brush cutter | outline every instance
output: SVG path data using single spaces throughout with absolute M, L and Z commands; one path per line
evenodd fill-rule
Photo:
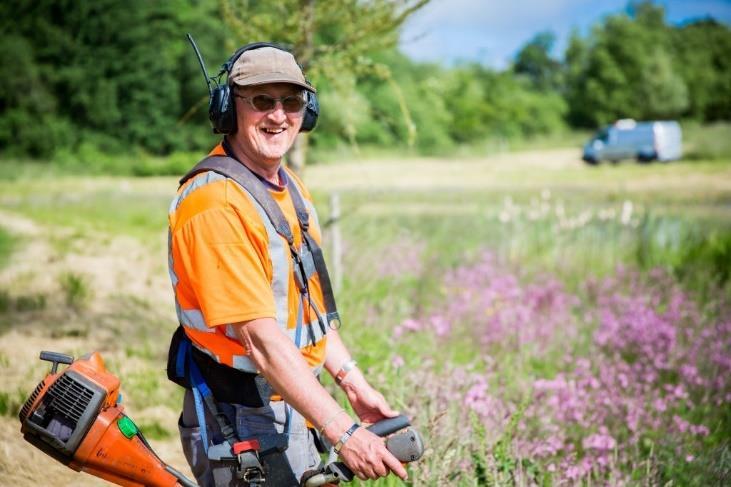
M 52 363 L 51 371 L 37 386 L 20 411 L 21 431 L 27 441 L 63 464 L 77 471 L 82 471 L 122 486 L 131 487 L 151 486 L 156 487 L 196 487 L 195 483 L 161 460 L 155 453 L 133 421 L 124 414 L 124 408 L 121 404 L 120 380 L 106 370 L 102 357 L 97 351 L 75 360 L 66 354 L 42 351 L 39 358 Z M 404 415 L 382 421 L 367 427 L 372 433 L 385 438 L 386 446 L 396 458 L 405 463 L 418 460 L 424 452 L 423 440 Z M 301 486 L 312 487 L 352 480 L 354 475 L 342 462 L 336 462 L 337 456 L 331 448 L 329 458 L 322 468 L 304 473 Z M 62 371 L 58 371 L 59 364 L 69 365 Z
M 21 432 L 26 440 L 60 462 L 77 471 L 83 471 L 116 484 L 129 487 L 145 486 L 166 487 L 178 486 L 195 487 L 194 483 L 172 467 L 164 463 L 154 452 L 133 421 L 124 414 L 124 408 L 120 403 L 120 380 L 106 370 L 101 355 L 96 352 L 74 361 L 73 357 L 59 353 L 43 351 L 39 357 L 53 364 L 50 372 L 37 386 L 20 411 Z M 57 371 L 59 364 L 69 364 L 62 372 Z

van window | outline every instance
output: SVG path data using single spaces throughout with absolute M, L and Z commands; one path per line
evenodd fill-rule
M 607 128 L 605 128 L 601 130 L 596 134 L 596 139 L 606 143 L 608 142 L 609 134 L 609 132 Z

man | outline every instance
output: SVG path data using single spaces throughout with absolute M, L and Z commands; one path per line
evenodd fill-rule
M 259 438 L 265 443 L 279 436 L 285 438 L 286 451 L 261 455 L 261 461 L 267 469 L 267 485 L 297 485 L 304 471 L 318 467 L 319 459 L 308 424 L 339 449 L 340 457 L 360 479 L 376 479 L 392 472 L 404 479 L 407 474 L 398 460 L 385 448 L 384 441 L 363 428 L 356 428 L 354 421 L 321 386 L 314 372 L 323 367 L 336 379 L 362 423 L 371 423 L 397 414 L 361 374 L 335 328 L 318 326 L 322 322 L 323 296 L 317 272 L 307 279 L 305 295 L 295 281 L 294 263 L 286 241 L 276 233 L 252 195 L 234 181 L 209 170 L 191 178 L 180 187 L 169 213 L 170 247 L 169 263 L 180 321 L 193 346 L 192 353 L 207 380 L 229 389 L 236 402 L 215 400 L 236 430 L 238 439 Z M 320 233 L 312 200 L 300 180 L 282 165 L 282 158 L 292 145 L 303 123 L 305 90 L 314 93 L 291 53 L 272 47 L 261 47 L 244 51 L 229 70 L 228 83 L 235 102 L 236 127 L 210 154 L 229 156 L 245 166 L 261 180 L 289 223 L 296 248 L 302 248 L 303 237 L 291 196 L 295 191 L 304 197 L 309 215 L 309 235 L 319 243 Z M 180 421 L 181 440 L 188 461 L 200 485 L 221 485 L 214 482 L 216 464 L 206 452 L 209 446 L 221 441 L 221 428 L 209 410 L 205 410 L 206 428 L 200 428 L 201 407 L 192 391 L 187 389 Z M 231 377 L 242 377 L 241 385 L 232 383 Z

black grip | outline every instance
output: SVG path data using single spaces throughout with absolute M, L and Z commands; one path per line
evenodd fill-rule
M 40 359 L 46 361 L 52 362 L 52 366 L 51 373 L 54 374 L 57 372 L 58 365 L 59 363 L 66 364 L 72 364 L 74 360 L 73 357 L 62 353 L 46 351 L 40 351 Z
M 40 354 L 40 359 L 46 361 L 65 364 L 69 364 L 73 363 L 73 357 L 59 352 L 41 351 Z
M 368 430 L 378 436 L 383 437 L 410 426 L 410 420 L 404 415 L 400 415 L 395 417 L 382 420 L 367 427 Z
M 370 432 L 380 437 L 384 437 L 401 430 L 410 426 L 410 420 L 404 415 L 400 415 L 396 417 L 385 419 L 367 427 Z M 328 465 L 323 473 L 321 480 L 331 482 L 335 479 L 336 482 L 344 481 L 349 482 L 354 478 L 353 472 L 342 462 L 335 462 Z M 324 484 L 310 482 L 310 485 L 322 485 Z M 313 480 L 314 475 L 306 477 Z M 302 485 L 306 485 L 305 481 Z

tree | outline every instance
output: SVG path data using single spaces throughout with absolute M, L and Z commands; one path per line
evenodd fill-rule
M 246 0 L 221 0 L 222 14 L 236 35 L 236 45 L 263 40 L 269 40 L 289 46 L 307 74 L 315 83 L 326 82 L 329 88 L 345 98 L 352 97 L 356 89 L 357 76 L 369 73 L 386 80 L 390 80 L 390 71 L 385 64 L 373 62 L 372 53 L 395 46 L 398 39 L 398 31 L 407 18 L 427 4 L 429 0 L 332 0 L 325 2 L 313 0 L 281 0 L 277 2 Z M 300 135 L 291 152 L 288 162 L 297 172 L 304 168 L 306 149 L 306 138 Z M 336 110 L 346 119 L 349 108 L 345 103 L 325 108 Z
M 527 77 L 535 88 L 544 91 L 558 89 L 561 84 L 561 64 L 550 55 L 555 42 L 555 35 L 549 31 L 545 31 L 538 34 L 521 49 L 517 55 L 513 70 L 518 74 Z
M 686 114 L 700 121 L 725 120 L 731 118 L 731 28 L 712 19 L 707 19 L 686 25 L 674 30 L 672 38 L 674 65 L 682 77 L 688 89 L 689 108 Z
M 565 83 L 563 87 L 563 93 L 568 104 L 569 108 L 567 117 L 570 124 L 576 126 L 585 126 L 591 124 L 591 107 L 589 107 L 582 101 L 584 87 L 586 82 L 586 67 L 588 64 L 588 56 L 590 49 L 588 42 L 581 37 L 575 28 L 571 33 L 565 53 L 564 70 L 564 77 Z
M 670 32 L 664 21 L 663 7 L 647 2 L 630 4 L 629 12 L 631 16 L 622 14 L 609 17 L 604 24 L 595 27 L 587 47 L 574 37 L 570 45 L 567 58 L 569 86 L 567 91 L 572 119 L 582 125 L 593 126 L 607 123 L 620 118 L 633 118 L 644 119 L 681 116 L 688 105 L 688 95 L 684 80 L 673 65 Z
M 201 131 L 187 131 L 176 123 L 193 102 L 191 84 L 195 83 L 198 94 L 202 83 L 195 60 L 182 34 L 193 25 L 204 26 L 213 33 L 205 37 L 205 41 L 220 43 L 223 36 L 212 12 L 217 6 L 211 0 L 193 3 L 188 1 L 148 2 L 144 0 L 79 2 L 67 0 L 39 0 L 32 2 L 8 0 L 0 4 L 0 19 L 4 48 L 0 55 L 0 105 L 4 109 L 0 119 L 0 151 L 46 158 L 63 149 L 74 150 L 77 144 L 93 142 L 100 149 L 111 152 L 141 148 L 158 154 L 192 146 L 190 135 Z

